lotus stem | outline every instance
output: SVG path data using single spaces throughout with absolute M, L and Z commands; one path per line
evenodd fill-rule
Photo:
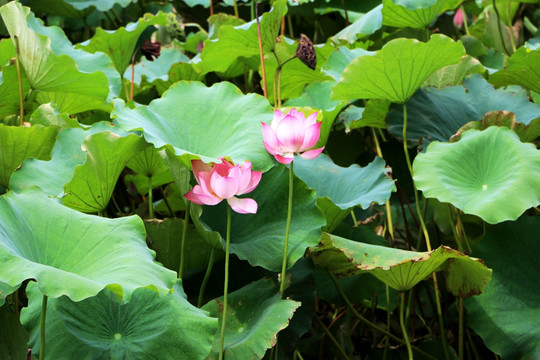
M 204 292 L 212 271 L 215 258 L 216 249 L 212 248 L 209 259 L 206 272 L 202 282 L 201 285 L 198 298 L 198 305 L 199 309 L 202 305 L 204 298 Z
M 231 211 L 231 207 L 227 204 L 227 217 L 226 240 L 225 263 L 224 295 L 223 300 L 223 309 L 221 329 L 220 339 L 220 343 L 219 360 L 223 360 L 224 356 L 224 344 L 225 336 L 226 320 L 228 303 L 227 300 L 228 289 L 229 271 L 230 244 L 230 238 L 231 218 L 232 216 Z
M 442 314 L 442 307 L 441 305 L 439 291 L 437 278 L 435 273 L 432 273 L 432 275 L 434 286 L 434 291 L 438 318 L 441 335 L 441 340 L 445 356 L 445 360 L 449 360 L 449 354 L 444 325 Z M 429 237 L 429 234 L 426 227 L 421 209 L 419 204 L 418 191 L 415 184 L 414 179 L 412 179 L 413 188 L 415 198 L 416 210 L 425 239 L 426 245 L 428 251 L 432 250 Z M 403 143 L 406 161 L 411 177 L 411 179 L 414 175 L 408 151 L 406 131 L 407 131 L 407 108 L 405 102 L 403 105 Z
M 391 324 L 390 305 L 390 294 L 389 287 L 386 283 L 385 285 L 386 293 L 386 301 L 387 321 L 387 329 L 386 327 L 387 332 L 390 332 L 391 328 Z M 383 355 L 383 360 L 386 360 L 389 343 L 389 337 L 387 336 L 385 340 L 385 345 Z
M 470 32 L 468 26 L 468 20 L 465 11 L 462 4 L 461 6 L 460 4 L 461 13 L 462 11 L 463 23 L 466 35 L 469 36 L 470 36 Z
M 255 15 L 257 23 L 257 32 L 259 48 L 259 52 L 261 65 L 262 78 L 263 88 L 263 93 L 265 98 L 268 99 L 268 93 L 266 75 L 264 58 L 263 49 L 262 39 L 261 34 L 260 21 L 258 13 L 258 6 L 259 2 L 255 3 Z
M 180 263 L 179 268 L 179 278 L 183 277 L 185 258 L 185 244 L 187 235 L 187 231 L 190 215 L 190 210 L 191 202 L 187 201 L 186 207 L 183 227 L 182 231 L 181 244 Z
M 350 358 L 348 355 L 337 340 L 332 334 L 329 329 L 325 326 L 321 319 L 317 316 L 315 316 L 315 318 L 325 333 L 328 337 L 334 344 L 337 348 L 341 354 L 346 360 L 350 360 Z
M 234 13 L 236 18 L 239 18 L 238 6 L 237 5 L 237 0 L 233 0 Z
M 276 69 L 274 76 L 274 106 L 276 109 L 281 107 L 281 74 L 283 66 L 287 63 L 297 57 L 295 53 L 293 56 L 281 63 L 275 51 L 273 51 L 278 63 L 278 67 Z
M 289 188 L 288 199 L 287 216 L 286 223 L 284 244 L 283 253 L 282 266 L 280 284 L 280 297 L 283 298 L 284 291 L 286 279 L 286 274 L 288 255 L 288 245 L 290 229 L 292 214 L 293 190 L 293 161 L 290 165 L 289 170 Z
M 42 307 L 40 319 L 40 349 L 39 358 L 40 360 L 44 360 L 45 358 L 45 342 L 46 344 L 45 331 L 46 318 L 47 302 L 48 298 L 47 295 L 43 295 L 42 302 Z
M 19 97 L 20 109 L 20 116 L 19 125 L 22 126 L 24 121 L 24 102 L 23 98 L 22 79 L 20 64 L 19 53 L 19 41 L 17 36 L 14 36 L 15 56 L 17 74 L 18 84 Z
M 135 71 L 134 67 L 135 57 L 137 53 L 140 49 L 140 47 L 139 46 L 134 52 L 131 59 L 131 76 L 130 89 L 129 100 L 133 100 L 134 90 L 134 81 Z
M 517 51 L 516 50 L 516 46 L 514 36 L 513 26 L 512 22 L 511 13 L 511 1 L 509 0 L 507 0 L 507 13 L 508 19 L 507 17 L 508 25 L 507 23 L 509 33 L 510 41 L 512 48 L 513 52 Z
M 149 211 L 149 218 L 152 219 L 154 218 L 153 205 L 153 200 L 152 183 L 151 176 L 148 176 L 148 193 Z
M 404 320 L 404 315 L 405 301 L 404 303 L 405 296 L 404 292 L 400 292 L 400 305 L 399 314 L 400 324 L 403 336 L 404 342 L 407 348 L 407 351 L 409 360 L 413 360 L 413 357 L 412 350 Z
M 463 360 L 463 356 L 464 334 L 464 315 L 463 300 L 463 296 L 462 298 L 461 296 L 457 298 L 458 303 L 459 319 L 459 323 L 458 344 L 458 356 L 460 360 Z
M 492 5 L 497 18 L 497 24 L 500 38 L 502 46 L 503 46 L 505 53 L 509 56 L 511 55 L 508 49 L 507 49 L 503 33 L 503 30 L 501 26 L 501 20 L 499 12 L 496 5 L 496 1 L 494 0 L 492 0 Z
M 334 274 L 328 271 L 328 273 L 334 284 L 338 292 L 348 307 L 355 316 L 362 322 L 366 325 L 379 332 L 385 335 L 395 341 L 403 345 L 405 345 L 404 341 L 390 332 L 380 327 L 363 316 L 356 310 L 351 302 L 339 285 L 336 278 Z M 438 359 L 415 346 L 411 345 L 412 350 L 425 357 L 432 360 L 436 360 Z
M 387 200 L 385 205 L 386 205 L 387 224 L 388 228 L 392 241 L 394 241 L 394 233 L 392 217 L 390 204 L 390 200 Z M 375 146 L 376 154 L 381 158 L 383 158 L 383 156 L 377 136 L 377 135 L 374 128 L 373 127 L 371 128 Z

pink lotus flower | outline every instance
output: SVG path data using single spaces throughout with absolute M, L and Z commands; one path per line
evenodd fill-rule
M 193 189 L 184 195 L 189 201 L 199 205 L 215 205 L 225 199 L 234 211 L 245 214 L 257 212 L 257 204 L 255 200 L 248 198 L 238 198 L 234 195 L 240 195 L 251 192 L 259 184 L 262 175 L 262 171 L 251 171 L 252 162 L 246 161 L 240 165 L 236 165 L 232 162 L 220 157 L 221 163 L 217 163 L 207 164 L 200 160 L 192 160 L 192 167 L 194 175 L 199 185 L 195 185 Z
M 317 111 L 306 118 L 304 114 L 292 108 L 286 115 L 276 109 L 271 125 L 262 122 L 263 137 L 264 139 L 263 143 L 267 151 L 274 156 L 277 161 L 283 164 L 290 164 L 294 159 L 294 155 L 296 154 L 305 159 L 312 159 L 318 156 L 324 149 L 324 147 L 310 150 L 319 140 L 321 123 L 316 121 L 317 115 Z
M 463 26 L 464 20 L 463 16 L 464 16 L 461 6 L 455 13 L 453 20 L 454 25 L 459 28 L 462 26 Z

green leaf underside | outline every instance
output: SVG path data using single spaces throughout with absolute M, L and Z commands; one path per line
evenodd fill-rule
M 37 99 L 42 103 L 54 101 L 62 111 L 74 113 L 103 107 L 109 93 L 108 80 L 103 72 L 85 73 L 79 71 L 75 62 L 72 58 L 66 55 L 56 55 L 51 48 L 50 39 L 33 31 L 29 26 L 37 22 L 29 8 L 23 7 L 17 2 L 12 2 L 0 7 L 0 13 L 12 38 L 17 36 L 21 55 L 20 60 L 32 89 L 39 91 Z
M 221 26 L 218 31 L 219 35 L 217 40 L 205 40 L 204 47 L 201 55 L 202 61 L 195 67 L 203 73 L 211 71 L 217 71 L 222 72 L 226 71 L 235 60 L 241 57 L 259 56 L 259 44 L 257 34 L 257 26 L 256 19 L 246 24 L 234 27 L 230 25 Z M 279 32 L 282 17 L 287 13 L 287 0 L 279 0 L 274 3 L 271 11 L 262 15 L 260 19 L 261 33 L 263 48 L 263 52 L 268 53 L 274 49 Z
M 170 144 L 177 156 L 181 156 L 185 165 L 190 166 L 190 159 L 200 157 L 204 162 L 217 161 L 218 157 L 229 156 L 237 164 L 249 159 L 256 170 L 269 168 L 272 162 L 262 143 L 261 121 L 270 122 L 273 114 L 270 106 L 265 98 L 256 94 L 243 95 L 240 90 L 230 83 L 225 82 L 216 84 L 209 88 L 200 83 L 182 81 L 175 84 L 164 93 L 162 98 L 153 101 L 147 106 L 141 106 L 131 111 L 120 103 L 116 103 L 115 122 L 129 130 L 143 130 L 145 139 L 157 148 Z M 202 107 L 200 99 L 208 99 Z
M 383 0 L 382 17 L 383 15 L 383 25 L 395 27 L 408 27 L 422 29 L 427 28 L 436 17 L 446 11 L 451 9 L 455 9 L 459 4 L 460 0 L 443 0 L 418 2 L 414 1 L 405 1 Z
M 106 131 L 119 131 L 113 125 L 107 122 L 101 122 L 93 125 L 90 129 L 86 130 L 79 128 L 67 129 L 58 134 L 57 138 L 51 153 L 51 160 L 48 161 L 35 159 L 28 159 L 24 161 L 21 167 L 12 176 L 9 183 L 11 189 L 18 192 L 21 190 L 35 185 L 41 188 L 47 195 L 54 196 L 59 196 L 63 191 L 63 186 L 71 180 L 76 166 L 83 164 L 86 158 L 86 153 L 81 149 L 81 145 L 87 136 L 96 133 Z
M 85 163 L 76 167 L 71 181 L 63 186 L 65 195 L 61 199 L 65 205 L 82 212 L 99 212 L 105 209 L 111 197 L 118 178 L 129 160 L 148 146 L 141 137 L 135 134 L 129 134 L 121 136 L 112 132 L 101 132 L 87 137 L 83 143 L 82 148 L 87 154 Z
M 407 129 L 407 138 L 417 144 L 419 137 L 423 140 L 424 147 L 434 140 L 446 142 L 462 127 L 469 122 L 481 120 L 485 113 L 501 110 L 515 112 L 517 122 L 527 125 L 540 116 L 540 106 L 530 102 L 525 93 L 514 93 L 502 90 L 495 90 L 481 75 L 474 74 L 464 80 L 464 85 L 453 86 L 437 89 L 430 87 L 419 90 L 407 103 L 408 124 Z M 388 131 L 397 138 L 402 138 L 403 120 L 403 111 L 401 107 L 392 106 L 387 118 Z
M 50 159 L 50 154 L 55 141 L 57 131 L 57 127 L 44 127 L 40 125 L 36 125 L 29 127 L 23 127 L 7 126 L 0 123 L 0 185 L 7 187 L 13 172 L 19 167 L 24 160 L 29 158 L 44 159 Z
M 315 264 L 325 267 L 339 277 L 347 277 L 368 272 L 389 286 L 399 291 L 406 291 L 429 276 L 434 272 L 444 270 L 448 273 L 448 290 L 457 296 L 467 297 L 483 293 L 491 278 L 491 270 L 486 267 L 482 260 L 472 258 L 446 246 L 442 246 L 430 252 L 414 252 L 357 242 L 325 233 L 322 238 L 321 243 L 316 247 L 310 248 L 309 253 Z
M 2 75 L 0 81 L 0 118 L 2 118 L 12 114 L 17 114 L 20 108 L 19 97 L 19 87 L 17 77 L 16 65 L 10 65 L 2 67 Z M 22 76 L 22 93 L 24 97 L 28 93 L 30 86 L 25 76 Z
M 75 359 L 88 360 L 111 359 L 128 359 L 155 360 L 157 353 L 159 359 L 167 360 L 184 359 L 202 360 L 208 356 L 214 336 L 217 330 L 217 319 L 209 317 L 206 312 L 196 308 L 188 302 L 181 286 L 177 283 L 174 293 L 161 297 L 150 289 L 140 288 L 135 290 L 129 303 L 121 303 L 112 291 L 104 289 L 95 296 L 75 303 L 65 296 L 49 300 L 47 305 L 46 338 L 46 349 L 47 357 L 58 359 Z M 32 354 L 38 354 L 40 342 L 40 325 L 39 321 L 42 297 L 35 284 L 29 284 L 27 291 L 29 298 L 29 306 L 22 311 L 21 320 L 32 331 L 29 346 L 33 349 Z
M 316 158 L 311 160 L 305 160 L 299 157 L 295 161 L 295 173 L 310 187 L 316 190 L 318 197 L 329 197 L 331 201 L 341 209 L 346 210 L 358 205 L 365 209 L 369 207 L 372 202 L 383 204 L 389 198 L 391 193 L 395 188 L 393 181 L 386 174 L 385 163 L 383 159 L 377 157 L 374 161 L 365 167 L 355 165 L 345 168 L 335 165 L 331 159 L 325 154 L 322 154 Z
M 255 199 L 258 204 L 257 214 L 237 214 L 233 212 L 231 228 L 231 253 L 236 254 L 239 258 L 247 260 L 252 266 L 260 266 L 268 270 L 277 272 L 281 270 L 283 251 L 284 232 L 287 214 L 287 206 L 282 205 L 288 200 L 288 168 L 279 165 L 263 175 L 260 183 L 254 191 L 241 197 L 247 197 Z M 325 219 L 315 205 L 316 198 L 315 192 L 307 188 L 301 180 L 295 177 L 293 185 L 293 211 L 288 248 L 288 268 L 292 267 L 296 261 L 304 255 L 306 249 L 317 244 L 320 238 L 321 227 L 325 225 Z M 224 238 L 226 227 L 226 215 L 225 200 L 220 205 L 203 207 L 203 213 L 201 220 L 208 228 L 220 232 Z
M 265 278 L 250 284 L 228 295 L 228 305 L 225 335 L 225 348 L 228 359 L 262 359 L 266 350 L 275 345 L 278 332 L 288 326 L 290 318 L 301 303 L 291 300 L 280 300 L 280 296 L 271 279 Z M 209 312 L 211 316 L 219 317 L 221 327 L 222 303 L 223 299 L 219 298 L 211 301 L 201 308 Z M 217 358 L 220 343 L 219 332 L 214 340 L 210 359 Z
M 538 284 L 539 271 L 536 256 L 540 251 L 540 244 L 537 237 L 540 232 L 540 220 L 536 217 L 523 217 L 514 222 L 506 222 L 497 225 L 490 229 L 475 250 L 474 254 L 483 258 L 489 266 L 493 268 L 493 278 L 485 293 L 480 296 L 464 301 L 467 312 L 467 323 L 482 339 L 488 348 L 498 354 L 505 359 L 524 359 L 535 358 L 540 351 L 540 331 L 538 325 L 540 321 L 540 311 L 538 305 L 538 299 L 540 295 Z
M 465 51 L 462 44 L 455 42 L 446 36 L 434 34 L 426 44 L 412 39 L 396 39 L 389 42 L 373 56 L 361 56 L 352 61 L 344 70 L 340 81 L 333 89 L 332 98 L 349 100 L 358 99 L 384 99 L 399 103 L 405 103 L 431 74 L 445 66 L 458 63 Z
M 129 300 L 134 289 L 140 287 L 148 287 L 161 294 L 167 294 L 176 280 L 176 274 L 156 264 L 151 253 L 146 246 L 144 226 L 140 218 L 134 216 L 115 219 L 109 219 L 86 215 L 70 209 L 49 198 L 35 187 L 20 194 L 10 192 L 0 198 L 0 208 L 3 215 L 0 224 L 0 262 L 5 265 L 0 270 L 0 281 L 10 286 L 15 286 L 28 279 L 35 279 L 42 293 L 53 299 L 64 294 L 76 302 L 93 296 L 106 287 L 114 291 L 117 296 Z
M 345 41 L 350 44 L 352 44 L 360 38 L 373 34 L 382 27 L 383 18 L 381 10 L 383 5 L 379 5 L 374 8 L 362 16 L 352 24 L 346 27 L 331 38 L 333 42 Z
M 522 143 L 514 132 L 507 128 L 493 126 L 483 131 L 470 130 L 463 133 L 460 141 L 456 143 L 444 143 L 434 142 L 429 145 L 425 153 L 417 156 L 413 164 L 414 180 L 418 189 L 422 190 L 427 198 L 435 198 L 442 202 L 449 202 L 467 214 L 474 214 L 491 224 L 508 220 L 515 220 L 527 209 L 540 204 L 540 152 L 531 144 Z

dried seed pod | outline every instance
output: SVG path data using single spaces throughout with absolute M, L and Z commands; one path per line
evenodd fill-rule
M 141 49 L 142 53 L 148 61 L 152 61 L 160 56 L 160 52 L 161 46 L 160 41 L 152 42 L 148 40 L 143 42 Z
M 299 39 L 299 43 L 296 52 L 296 56 L 306 65 L 314 71 L 316 67 L 317 58 L 316 60 L 316 54 L 313 43 L 311 41 L 305 34 L 301 34 Z

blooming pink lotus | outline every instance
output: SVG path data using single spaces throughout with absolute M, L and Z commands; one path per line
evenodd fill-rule
M 294 155 L 296 154 L 305 159 L 312 159 L 318 156 L 324 149 L 324 147 L 310 150 L 319 140 L 321 123 L 316 121 L 317 115 L 317 111 L 306 118 L 304 114 L 292 108 L 286 115 L 276 109 L 271 125 L 262 122 L 263 138 L 263 142 L 266 149 L 279 162 L 283 164 L 290 164 L 294 159 Z
M 234 195 L 240 195 L 251 192 L 259 184 L 262 175 L 262 171 L 251 171 L 252 163 L 248 161 L 244 161 L 241 165 L 236 165 L 232 162 L 220 157 L 221 163 L 217 163 L 207 164 L 200 160 L 192 160 L 192 167 L 194 175 L 199 185 L 195 185 L 194 188 L 185 195 L 188 200 L 196 204 L 203 205 L 215 205 L 225 199 L 234 211 L 245 214 L 257 212 L 257 204 L 255 200 L 248 198 L 238 198 Z

